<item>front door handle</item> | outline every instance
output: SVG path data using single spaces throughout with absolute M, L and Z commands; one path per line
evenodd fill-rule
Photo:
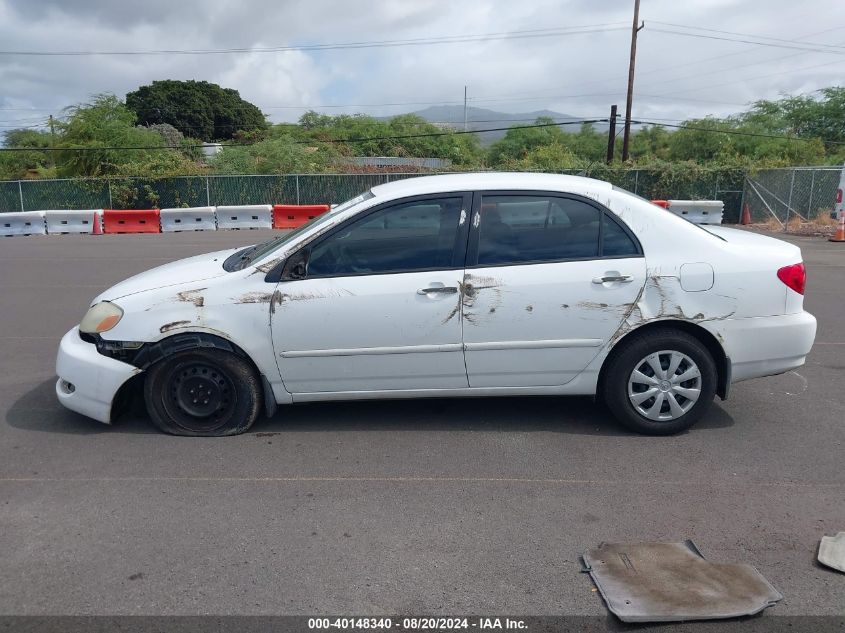
M 418 289 L 417 292 L 418 295 L 426 295 L 430 293 L 453 294 L 457 293 L 457 287 L 442 287 L 431 287 Z
M 633 279 L 633 276 L 629 275 L 614 275 L 610 276 L 606 276 L 593 278 L 592 283 L 597 284 L 612 282 L 630 283 Z

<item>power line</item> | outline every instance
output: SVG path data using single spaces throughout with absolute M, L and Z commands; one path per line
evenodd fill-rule
M 640 76 L 653 74 L 659 72 L 664 72 L 696 65 L 715 60 L 747 54 L 748 50 L 742 50 L 714 56 L 674 65 L 670 66 L 660 67 L 656 69 L 646 70 L 640 73 Z M 845 29 L 845 25 L 843 25 L 809 33 L 798 38 L 798 40 L 802 40 L 833 31 Z M 753 64 L 770 62 L 791 57 L 804 55 L 812 51 L 805 51 L 781 57 L 771 58 L 762 62 L 755 62 Z M 731 68 L 740 68 L 745 66 L 734 66 Z
M 145 55 L 192 55 L 287 52 L 292 51 L 317 51 L 430 45 L 548 37 L 555 37 L 618 30 L 625 27 L 616 27 L 617 23 L 603 23 L 590 25 L 489 33 L 394 40 L 351 42 L 332 44 L 317 44 L 293 46 L 253 47 L 246 47 L 215 49 L 156 49 L 136 51 L 119 50 L 107 51 L 28 51 L 12 50 L 0 51 L 0 55 L 35 56 L 93 56 L 116 55 L 130 56 Z
M 801 51 L 799 52 L 773 58 L 769 58 L 739 65 L 733 65 L 728 68 L 719 69 L 706 72 L 696 72 L 696 77 L 708 76 L 751 66 L 763 64 L 770 64 L 774 62 L 806 55 L 814 51 Z M 825 33 L 838 30 L 845 29 L 845 25 L 822 30 L 807 34 L 798 38 L 799 41 Z M 678 81 L 678 78 L 648 81 L 645 83 L 650 87 L 673 82 Z M 745 55 L 747 51 L 740 51 L 708 58 L 702 61 L 707 61 L 740 55 Z M 662 70 L 674 69 L 687 66 L 689 64 L 681 64 Z
M 373 141 L 387 141 L 471 134 L 518 129 L 545 128 L 565 125 L 582 124 L 609 123 L 607 117 L 559 122 L 479 129 L 466 131 L 460 130 L 439 132 L 398 135 L 319 140 L 311 139 L 293 141 L 297 144 L 332 143 L 340 144 Z M 838 141 L 790 136 L 702 127 L 691 125 L 666 123 L 667 119 L 632 119 L 632 125 L 648 125 L 722 134 L 805 142 L 814 142 L 820 140 L 828 144 L 845 145 L 845 141 Z M 66 147 L 44 148 L 0 148 L 0 152 L 31 151 L 45 152 L 50 151 L 72 151 L 161 150 L 199 148 L 206 147 L 207 143 L 181 146 L 135 146 L 113 147 Z M 223 147 L 249 147 L 256 143 L 229 143 Z
M 834 61 L 811 65 L 785 71 L 780 71 L 761 75 L 757 75 L 727 82 L 724 82 L 680 90 L 673 93 L 668 93 L 662 96 L 672 98 L 676 94 L 699 91 L 739 83 L 744 83 L 770 77 L 798 72 L 836 64 L 842 64 L 841 60 L 834 60 Z
M 798 38 L 797 40 L 778 38 L 756 34 L 741 33 L 716 29 L 700 27 L 689 25 L 671 23 L 651 20 L 650 23 L 655 24 L 660 24 L 666 26 L 675 27 L 697 31 L 704 31 L 714 33 L 767 40 L 780 43 L 795 44 L 805 44 L 801 40 L 805 38 Z M 813 46 L 845 50 L 845 46 L 833 44 L 824 44 L 820 43 Z
M 406 106 L 413 105 L 458 105 L 464 103 L 460 101 L 440 100 L 442 101 L 417 101 L 377 103 L 329 104 L 282 105 L 272 106 L 256 106 L 259 110 L 282 109 L 296 109 L 311 110 L 337 108 Z M 505 95 L 501 98 L 492 96 L 469 98 L 470 104 L 481 103 L 527 102 L 545 100 L 608 97 L 619 96 L 620 92 L 564 94 L 525 96 L 510 98 Z M 678 101 L 696 102 L 735 106 L 743 106 L 747 104 L 704 99 L 677 97 Z M 673 99 L 672 95 L 639 94 L 643 97 L 661 99 Z M 187 112 L 201 112 L 205 109 L 180 107 L 176 114 Z M 30 108 L 30 110 L 49 112 L 52 108 Z M 250 108 L 235 107 L 234 111 L 246 111 Z M 17 110 L 21 108 L 0 108 L 0 111 L 7 110 Z M 32 117 L 41 119 L 45 117 Z
M 383 136 L 365 137 L 338 139 L 318 139 L 297 140 L 292 142 L 298 144 L 337 143 L 352 143 L 374 141 L 386 141 L 461 135 L 468 134 L 475 134 L 484 132 L 507 131 L 513 128 L 542 128 L 576 124 L 607 122 L 607 119 L 580 119 L 571 121 L 515 126 L 479 129 L 465 131 L 461 130 L 438 132 Z M 104 151 L 127 150 L 143 150 L 158 151 L 162 150 L 200 148 L 207 147 L 207 144 L 149 146 L 72 147 L 38 148 L 37 151 Z M 33 151 L 33 148 L 0 148 L 0 152 L 27 151 Z M 256 143 L 228 143 L 222 147 L 249 147 Z
M 845 55 L 845 48 L 833 49 L 827 49 L 814 47 L 784 44 L 757 40 L 724 37 L 699 33 L 686 32 L 668 29 L 654 28 L 650 28 L 650 32 L 656 32 L 683 36 L 707 39 L 726 41 L 750 44 L 780 48 L 806 51 L 828 53 L 840 55 Z
M 704 58 L 684 63 L 644 70 L 637 73 L 640 77 L 696 65 L 715 60 L 741 55 L 746 55 L 748 51 L 746 50 L 738 51 Z M 626 76 L 618 75 L 606 76 L 602 78 L 579 83 L 581 87 L 598 84 L 603 84 L 613 81 L 623 81 Z M 812 37 L 833 31 L 845 29 L 845 25 L 841 25 L 818 31 L 808 33 L 798 38 L 798 40 L 806 39 Z M 816 51 L 812 50 L 810 51 L 804 51 L 790 55 L 774 58 L 767 61 L 773 62 L 796 56 L 805 55 Z M 733 66 L 732 69 L 739 68 L 755 64 L 745 64 L 738 66 Z M 653 98 L 665 98 L 664 96 L 658 95 L 649 95 Z M 724 103 L 724 105 L 746 105 L 744 104 L 730 104 Z M 765 61 L 754 63 L 766 63 Z M 648 29 L 653 31 L 656 29 Z M 640 93 L 638 95 L 645 96 Z

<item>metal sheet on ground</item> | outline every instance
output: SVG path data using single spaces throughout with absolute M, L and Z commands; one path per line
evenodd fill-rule
M 584 555 L 584 563 L 611 612 L 625 622 L 663 622 L 730 618 L 755 614 L 781 600 L 783 596 L 755 569 L 749 565 L 713 563 L 706 561 L 691 541 L 680 543 L 604 543 Z
M 818 558 L 819 562 L 827 566 L 840 571 L 845 572 L 845 532 L 840 532 L 835 536 L 823 536 L 819 547 Z

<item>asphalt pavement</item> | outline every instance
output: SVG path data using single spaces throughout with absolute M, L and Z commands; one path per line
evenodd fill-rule
M 603 541 L 694 541 L 708 560 L 753 564 L 786 597 L 764 616 L 842 615 L 845 610 L 845 575 L 819 566 L 814 561 L 819 538 L 845 529 L 845 247 L 815 238 L 788 238 L 802 247 L 809 274 L 805 307 L 819 319 L 817 342 L 804 368 L 783 375 L 741 383 L 693 429 L 674 438 L 643 437 L 621 430 L 605 410 L 587 398 L 524 398 L 364 402 L 289 406 L 239 437 L 212 439 L 177 438 L 157 433 L 140 407 L 110 427 L 63 409 L 54 397 L 54 361 L 59 338 L 81 318 L 93 296 L 123 278 L 171 260 L 264 239 L 268 231 L 150 235 L 0 237 L 0 615 L 87 614 L 439 614 L 606 615 L 606 608 L 581 566 L 579 555 Z

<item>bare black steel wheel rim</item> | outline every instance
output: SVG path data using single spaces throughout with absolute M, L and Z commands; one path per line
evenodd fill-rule
M 631 373 L 628 383 L 628 396 L 632 405 L 639 414 L 648 419 L 659 422 L 668 422 L 678 419 L 690 410 L 698 400 L 701 393 L 702 385 L 701 373 L 695 362 L 687 355 L 673 350 L 662 350 L 648 355 L 637 363 Z
M 175 367 L 168 377 L 166 385 L 167 392 L 163 399 L 167 411 L 177 425 L 189 431 L 206 432 L 214 431 L 227 424 L 235 408 L 237 401 L 237 394 L 232 381 L 227 374 L 218 367 L 208 363 L 198 361 L 181 363 Z

